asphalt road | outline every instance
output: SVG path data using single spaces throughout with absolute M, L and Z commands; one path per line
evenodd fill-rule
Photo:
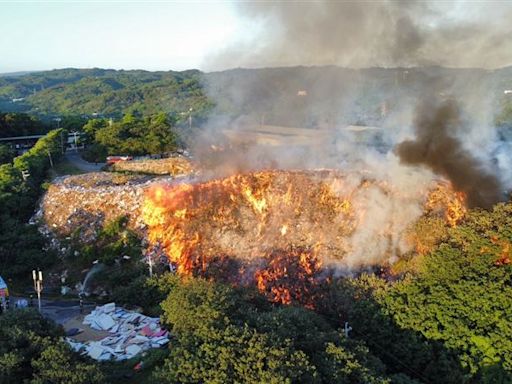
M 53 300 L 41 299 L 41 313 L 46 317 L 51 319 L 57 323 L 62 325 L 71 319 L 77 317 L 80 313 L 79 301 L 69 301 Z M 87 301 L 84 305 L 84 312 L 87 313 L 96 305 Z M 10 297 L 10 303 L 11 307 L 14 307 L 17 300 L 22 298 L 20 297 Z M 33 298 L 33 305 L 36 309 L 38 305 L 37 298 Z M 29 298 L 25 297 L 28 302 Z
M 82 171 L 87 172 L 94 172 L 101 171 L 101 169 L 106 163 L 90 163 L 86 161 L 81 157 L 79 152 L 74 151 L 70 150 L 65 152 L 65 157 L 69 162 Z

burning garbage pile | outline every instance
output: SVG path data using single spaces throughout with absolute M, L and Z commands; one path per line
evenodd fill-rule
M 150 317 L 134 312 L 130 312 L 122 308 L 115 306 L 115 303 L 109 303 L 98 307 L 85 317 L 83 323 L 98 331 L 107 331 L 112 334 L 98 341 L 77 342 L 67 337 L 67 341 L 75 351 L 81 352 L 98 361 L 112 360 L 122 360 L 129 359 L 146 350 L 153 348 L 158 348 L 166 345 L 169 341 L 169 336 L 168 332 L 160 327 L 159 319 Z
M 266 261 L 266 267 L 257 271 L 255 275 L 258 290 L 266 296 L 270 301 L 283 304 L 299 303 L 308 308 L 314 308 L 316 296 L 320 294 L 321 288 L 319 283 L 327 277 L 322 271 L 322 264 L 315 254 L 315 250 L 301 247 L 290 246 L 288 249 L 277 249 L 273 250 L 265 257 Z
M 350 270 L 387 264 L 412 248 L 414 244 L 407 244 L 407 230 L 423 213 L 445 217 L 448 225 L 454 225 L 464 214 L 464 195 L 453 192 L 448 183 L 435 182 L 425 186 L 423 196 L 395 189 L 387 183 L 356 174 L 345 174 L 336 170 L 298 171 L 269 170 L 243 174 L 196 184 L 167 184 L 155 185 L 148 189 L 142 212 L 148 231 L 149 242 L 162 248 L 180 274 L 200 275 L 240 283 L 254 284 L 273 301 L 284 303 L 295 301 L 308 305 L 308 298 L 299 298 L 302 292 L 313 292 L 317 276 L 328 276 L 322 270 Z M 294 281 L 300 281 L 299 287 L 292 286 Z M 384 212 L 380 205 L 390 205 Z M 415 213 L 404 215 L 405 211 Z

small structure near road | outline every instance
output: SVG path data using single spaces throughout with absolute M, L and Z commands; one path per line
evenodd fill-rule
M 5 311 L 8 309 L 9 293 L 8 288 L 5 282 L 1 276 L 0 277 L 0 313 Z

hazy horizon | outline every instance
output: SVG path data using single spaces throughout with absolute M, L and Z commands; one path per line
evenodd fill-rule
M 24 70 L 8 72 L 0 72 L 0 76 L 13 75 L 20 75 L 32 73 L 44 72 L 71 69 L 78 70 L 87 70 L 98 69 L 103 70 L 126 71 L 164 72 L 180 72 L 197 70 L 203 73 L 211 73 L 235 70 L 253 70 L 270 69 L 293 68 L 303 67 L 304 68 L 311 68 L 334 67 L 342 69 L 354 70 L 387 69 L 391 70 L 396 69 L 402 69 L 437 68 L 460 70 L 477 70 L 494 71 L 512 67 L 512 64 L 490 69 L 482 67 L 454 67 L 438 65 L 408 66 L 410 67 L 400 66 L 387 67 L 381 66 L 360 67 L 358 68 L 331 64 L 317 65 L 298 65 L 289 65 L 270 67 L 272 66 L 237 67 L 227 68 L 220 70 L 202 70 L 198 68 L 172 69 L 153 70 L 142 68 L 132 68 L 128 69 L 124 68 L 92 67 L 64 67 L 45 69 Z
M 372 3 L 362 2 L 257 2 L 213 1 L 173 2 L 83 1 L 66 1 L 1 2 L 0 48 L 3 54 L 0 73 L 45 71 L 60 68 L 103 68 L 158 71 L 197 69 L 208 72 L 237 68 L 255 68 L 333 65 L 352 68 L 383 68 L 429 66 L 494 69 L 512 65 L 512 26 L 508 21 L 512 13 L 512 4 L 497 1 L 485 2 L 406 2 L 385 1 Z

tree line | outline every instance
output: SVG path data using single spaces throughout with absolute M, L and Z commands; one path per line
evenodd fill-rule
M 166 114 L 161 113 L 150 117 L 138 117 L 130 114 L 125 115 L 121 120 L 115 121 L 111 119 L 94 119 L 90 120 L 84 125 L 83 130 L 86 136 L 85 140 L 88 144 L 84 156 L 88 161 L 103 161 L 107 155 L 132 155 L 137 156 L 151 154 L 160 154 L 172 152 L 178 148 L 179 142 L 179 138 L 174 126 L 175 121 Z
M 4 277 L 10 278 L 29 273 L 33 268 L 46 266 L 54 257 L 52 253 L 44 250 L 45 246 L 45 240 L 39 233 L 36 226 L 27 223 L 34 210 L 42 189 L 45 178 L 50 167 L 61 159 L 63 151 L 62 143 L 67 136 L 67 132 L 61 128 L 50 132 L 45 136 L 38 140 L 35 146 L 21 156 L 15 157 L 11 162 L 0 164 L 0 268 Z

